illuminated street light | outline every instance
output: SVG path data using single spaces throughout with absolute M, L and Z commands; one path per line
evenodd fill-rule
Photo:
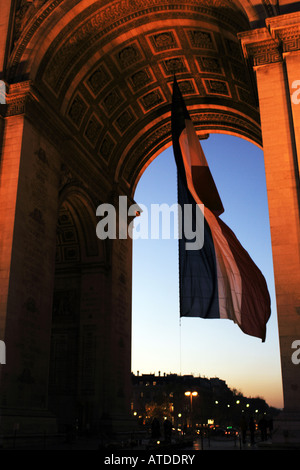
M 192 401 L 193 397 L 194 397 L 198 396 L 198 392 L 196 391 L 186 391 L 185 394 L 185 396 L 190 397 L 190 411 L 191 415 L 190 420 L 190 425 L 192 428 Z
M 196 391 L 190 392 L 192 391 L 186 391 L 185 394 L 187 396 L 197 396 L 198 394 L 198 392 Z

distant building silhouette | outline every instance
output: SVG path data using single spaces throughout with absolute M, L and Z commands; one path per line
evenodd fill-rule
M 249 398 L 244 396 L 239 392 L 230 389 L 224 380 L 217 378 L 196 377 L 192 375 L 164 374 L 132 374 L 132 392 L 131 409 L 133 414 L 139 418 L 139 422 L 143 424 L 149 424 L 154 417 L 161 420 L 170 419 L 174 425 L 183 427 L 189 425 L 191 413 L 193 413 L 193 422 L 196 427 L 212 424 L 224 426 L 231 425 L 239 425 L 242 414 L 248 419 L 254 415 L 257 419 L 265 414 L 275 415 L 277 410 L 269 406 L 263 398 Z M 190 397 L 184 394 L 188 392 L 197 392 L 193 398 L 191 411 L 191 402 Z

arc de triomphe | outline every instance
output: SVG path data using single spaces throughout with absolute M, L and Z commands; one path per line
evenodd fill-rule
M 96 209 L 101 202 L 116 202 L 121 194 L 133 200 L 136 184 L 148 164 L 171 143 L 170 108 L 174 72 L 199 135 L 214 132 L 223 132 L 243 137 L 264 148 L 281 354 L 284 406 L 280 433 L 293 438 L 300 429 L 300 366 L 291 360 L 293 343 L 300 340 L 300 234 L 299 211 L 300 91 L 300 3 L 292 0 L 50 0 L 0 0 L 0 77 L 6 85 L 6 104 L 1 106 L 0 125 L 1 164 L 0 209 L 0 340 L 5 341 L 7 362 L 0 366 L 1 381 L 0 396 L 1 432 L 8 432 L 17 427 L 26 432 L 55 429 L 79 416 L 83 426 L 118 425 L 129 415 L 131 344 L 131 239 L 100 241 L 96 236 Z

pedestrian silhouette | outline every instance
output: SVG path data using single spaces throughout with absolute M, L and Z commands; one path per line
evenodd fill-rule
M 254 445 L 255 441 L 255 427 L 256 429 L 255 423 L 253 417 L 250 417 L 249 424 L 250 437 L 251 445 Z
M 172 423 L 167 419 L 165 419 L 163 424 L 164 426 L 164 434 L 166 442 L 171 440 L 172 430 Z
M 242 442 L 245 443 L 246 441 L 247 424 L 246 420 L 243 414 L 240 422 L 240 426 L 242 438 Z
M 273 423 L 273 419 L 270 417 L 267 421 L 267 427 L 269 431 L 269 435 L 270 439 L 272 439 Z
M 160 436 L 160 424 L 157 418 L 155 416 L 151 424 L 151 437 L 154 439 L 158 439 Z
M 262 441 L 266 441 L 267 439 L 267 420 L 263 416 L 259 421 L 258 426 L 260 430 L 261 434 L 261 439 Z

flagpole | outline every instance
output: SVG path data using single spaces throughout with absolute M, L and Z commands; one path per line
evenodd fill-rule
M 182 350 L 181 345 L 181 317 L 179 317 L 179 368 L 180 376 L 182 375 L 181 366 L 181 348 Z

